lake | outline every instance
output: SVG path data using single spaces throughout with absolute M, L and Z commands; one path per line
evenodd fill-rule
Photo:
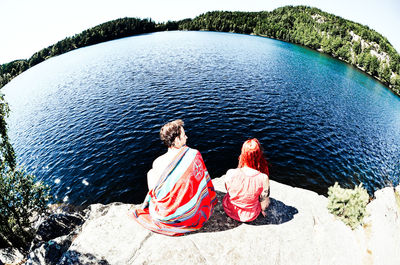
M 159 139 L 159 129 L 164 123 L 179 118 L 184 120 L 189 146 L 200 151 L 212 178 L 220 177 L 230 168 L 236 167 L 242 143 L 249 138 L 257 137 L 263 145 L 270 167 L 270 178 L 276 181 L 326 194 L 328 187 L 338 182 L 345 187 L 353 187 L 361 182 L 371 195 L 377 188 L 399 183 L 400 169 L 400 99 L 380 83 L 351 66 L 323 54 L 292 44 L 266 38 L 237 34 L 209 32 L 186 32 L 172 31 L 134 36 L 75 50 L 43 62 L 20 75 L 2 89 L 12 110 L 8 119 L 10 137 L 18 158 L 18 163 L 51 186 L 57 200 L 79 205 L 99 202 L 106 203 L 117 201 L 135 203 L 141 202 L 147 191 L 146 174 L 155 158 L 167 150 Z

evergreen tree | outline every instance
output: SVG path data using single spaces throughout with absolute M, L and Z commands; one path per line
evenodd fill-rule
M 9 110 L 8 106 L 4 100 L 4 95 L 0 95 L 0 180 L 0 249 L 8 246 L 21 247 L 26 247 L 34 236 L 33 222 L 32 218 L 33 214 L 42 214 L 46 209 L 49 198 L 49 191 L 47 187 L 36 181 L 34 176 L 29 174 L 22 170 L 16 168 L 16 161 L 14 151 L 9 141 L 7 131 L 7 125 L 5 119 L 8 115 Z
M 321 43 L 321 47 L 324 52 L 330 54 L 332 50 L 331 43 L 330 39 L 328 37 L 324 36 L 323 37 Z
M 386 62 L 382 62 L 379 68 L 378 74 L 382 81 L 386 82 L 384 83 L 389 83 L 390 81 L 391 72 L 389 67 L 387 63 Z
M 360 41 L 356 41 L 353 45 L 353 49 L 356 55 L 359 55 L 360 54 L 362 50 L 361 46 L 361 42 Z
M 347 44 L 338 49 L 337 55 L 343 59 L 344 60 L 349 62 L 350 60 L 350 44 L 347 43 Z
M 380 65 L 378 58 L 374 55 L 373 54 L 370 58 L 369 68 L 368 69 L 370 73 L 374 76 L 377 76 L 379 67 Z

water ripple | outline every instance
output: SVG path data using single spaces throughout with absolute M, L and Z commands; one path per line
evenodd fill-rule
M 3 89 L 12 110 L 9 120 L 10 134 L 20 163 L 50 185 L 58 199 L 77 204 L 118 201 L 140 202 L 146 192 L 146 174 L 155 158 L 166 151 L 158 138 L 160 126 L 173 119 L 181 118 L 185 121 L 189 145 L 201 151 L 211 176 L 220 177 L 228 168 L 236 167 L 242 141 L 252 137 L 260 138 L 270 165 L 272 179 L 295 186 L 311 189 L 323 194 L 336 180 L 348 188 L 363 182 L 370 193 L 390 182 L 398 183 L 400 170 L 400 100 L 373 79 L 334 59 L 288 43 L 235 34 L 203 32 L 165 32 L 127 38 L 76 50 L 43 62 L 17 77 Z

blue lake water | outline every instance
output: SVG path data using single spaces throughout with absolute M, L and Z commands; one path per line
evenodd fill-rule
M 242 143 L 248 138 L 257 137 L 264 147 L 270 166 L 271 179 L 294 186 L 310 189 L 325 195 L 327 188 L 337 182 L 346 187 L 352 187 L 362 182 L 370 193 L 390 182 L 398 185 L 400 173 L 400 100 L 381 84 L 351 66 L 322 54 L 296 45 L 261 37 L 236 34 L 208 32 L 161 32 L 130 37 L 79 49 L 45 61 L 20 75 L 2 89 L 12 110 L 8 120 L 10 138 L 15 148 L 19 163 L 42 180 L 49 184 L 58 200 L 76 204 L 117 201 L 139 203 L 147 191 L 146 174 L 155 158 L 165 152 L 158 135 L 159 129 L 165 123 L 178 117 L 184 120 L 189 146 L 201 151 L 211 177 L 220 177 L 229 168 L 236 167 Z

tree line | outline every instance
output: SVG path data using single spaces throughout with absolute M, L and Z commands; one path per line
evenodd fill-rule
M 368 74 L 378 79 L 400 96 L 400 56 L 387 39 L 375 31 L 365 26 L 322 11 L 318 9 L 305 6 L 285 6 L 269 12 L 265 11 L 257 12 L 241 12 L 215 11 L 202 14 L 195 18 L 156 24 L 151 19 L 123 18 L 104 23 L 67 38 L 37 52 L 26 60 L 17 60 L 0 66 L 0 88 L 6 84 L 14 77 L 31 67 L 51 57 L 79 48 L 115 39 L 143 33 L 170 30 L 202 30 L 253 34 L 277 39 L 306 46 L 340 59 L 359 68 Z
M 3 64 L 0 67 L 0 88 L 2 87 L 10 81 L 16 76 L 28 69 L 47 59 L 70 51 L 75 49 L 92 45 L 107 41 L 130 36 L 138 34 L 147 33 L 164 30 L 165 24 L 156 25 L 153 21 L 147 19 L 127 18 L 122 18 L 104 23 L 84 31 L 71 37 L 68 37 L 54 44 L 35 53 L 28 59 L 16 60 L 9 63 Z
M 178 22 L 178 30 L 203 30 L 252 34 L 268 37 L 306 46 L 340 59 L 359 68 L 363 71 L 379 80 L 400 96 L 400 56 L 387 39 L 375 31 L 365 26 L 322 11 L 318 9 L 305 6 L 285 6 L 269 12 L 239 12 L 217 11 L 209 12 L 192 19 L 188 19 Z

